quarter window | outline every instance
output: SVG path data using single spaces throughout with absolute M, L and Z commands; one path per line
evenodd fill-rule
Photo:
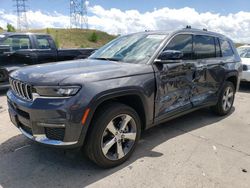
M 164 50 L 174 50 L 181 51 L 184 55 L 183 59 L 192 59 L 193 49 L 192 35 L 186 34 L 182 34 L 175 36 L 170 42 Z
M 225 40 L 221 39 L 220 40 L 221 48 L 222 52 L 222 56 L 225 57 L 229 57 L 234 55 L 232 48 L 229 42 Z
M 212 58 L 216 57 L 216 53 L 214 37 L 207 36 L 203 35 L 196 35 L 194 38 L 194 50 L 195 58 L 197 59 Z

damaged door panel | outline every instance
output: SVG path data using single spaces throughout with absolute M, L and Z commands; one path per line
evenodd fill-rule
M 174 50 L 183 52 L 183 58 L 177 61 L 173 60 L 166 63 L 161 63 L 156 65 L 156 69 L 158 70 L 156 74 L 157 79 L 157 89 L 155 107 L 155 116 L 158 118 L 165 118 L 166 116 L 170 116 L 175 113 L 179 111 L 183 111 L 192 108 L 192 105 L 190 101 L 190 97 L 192 96 L 192 91 L 194 87 L 193 78 L 195 73 L 195 69 L 194 64 L 192 60 L 192 35 L 186 34 L 181 34 L 174 37 L 169 43 L 163 51 L 170 50 Z
M 163 65 L 161 69 L 157 75 L 159 82 L 157 83 L 158 91 L 156 98 L 156 108 L 157 106 L 156 112 L 159 116 L 166 115 L 166 114 L 170 115 L 175 112 L 181 110 L 179 111 L 190 109 L 192 106 L 190 102 L 190 98 L 192 94 L 193 83 L 192 82 L 194 72 L 194 68 L 193 68 L 191 63 L 180 62 L 182 63 L 175 63 Z
M 221 65 L 219 61 L 221 61 L 221 55 L 220 46 L 217 38 L 211 36 L 203 35 L 194 35 L 194 59 L 196 59 L 195 65 L 196 69 L 194 79 L 193 81 L 195 86 L 195 90 L 193 91 L 193 95 L 190 100 L 194 106 L 204 105 L 204 103 L 208 103 L 216 100 L 216 96 L 221 82 L 224 79 L 219 75 L 224 75 L 224 69 Z

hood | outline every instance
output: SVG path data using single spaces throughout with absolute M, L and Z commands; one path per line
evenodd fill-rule
M 68 61 L 38 65 L 25 67 L 13 72 L 10 76 L 15 79 L 35 85 L 57 85 L 62 84 L 63 80 L 67 80 L 67 83 L 72 83 L 83 84 L 78 82 L 89 81 L 95 81 L 109 79 L 114 79 L 120 77 L 125 77 L 134 75 L 152 73 L 153 69 L 151 65 L 126 63 L 110 61 L 103 60 L 84 59 L 78 60 Z
M 247 65 L 250 66 L 250 58 L 241 58 L 242 62 L 243 65 Z

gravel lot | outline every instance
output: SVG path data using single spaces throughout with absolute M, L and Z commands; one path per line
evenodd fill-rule
M 34 143 L 25 138 L 10 122 L 7 111 L 5 92 L 0 93 L 0 184 L 0 188 L 19 187 L 115 187 L 188 187 L 250 187 L 250 85 L 244 85 L 236 96 L 235 107 L 230 115 L 226 117 L 218 117 L 214 115 L 207 109 L 195 112 L 169 122 L 151 129 L 143 133 L 142 138 L 133 156 L 126 163 L 119 167 L 107 170 L 100 169 L 85 158 L 81 152 L 71 151 L 65 151 L 52 148 L 48 148 Z

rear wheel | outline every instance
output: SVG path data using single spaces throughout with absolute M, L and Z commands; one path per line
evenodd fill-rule
M 219 97 L 218 103 L 213 107 L 212 108 L 215 113 L 222 116 L 225 115 L 227 115 L 231 110 L 233 106 L 235 95 L 235 88 L 233 83 L 226 81 L 224 85 Z
M 117 103 L 113 103 L 106 106 L 99 110 L 92 123 L 91 128 L 86 145 L 86 150 L 88 157 L 98 165 L 105 168 L 113 167 L 119 165 L 128 159 L 132 153 L 140 137 L 141 127 L 140 119 L 138 115 L 135 110 L 128 106 L 123 104 Z

